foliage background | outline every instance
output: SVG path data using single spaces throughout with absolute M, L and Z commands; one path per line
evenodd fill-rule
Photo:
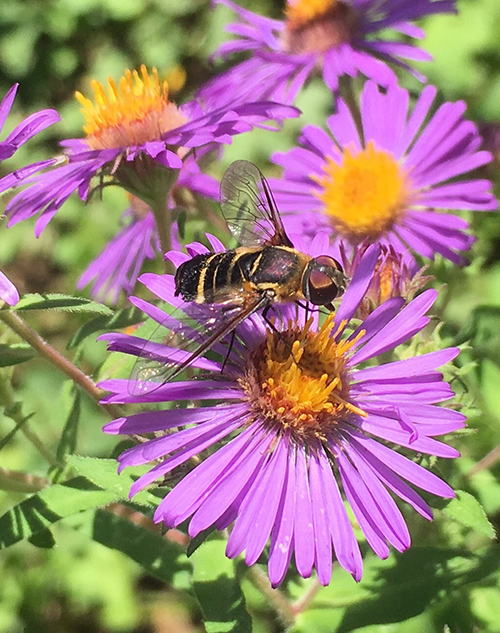
M 17 80 L 21 85 L 12 115 L 3 134 L 31 112 L 48 107 L 58 108 L 64 121 L 27 145 L 3 170 L 56 152 L 59 138 L 80 136 L 82 119 L 73 94 L 76 89 L 87 92 L 90 78 L 120 77 L 125 68 L 154 65 L 177 86 L 176 100 L 182 101 L 215 72 L 207 57 L 225 37 L 222 30 L 232 13 L 222 8 L 213 13 L 205 0 L 4 0 L 0 4 L 0 96 Z M 96 519 L 103 520 L 102 533 L 119 535 L 123 525 L 89 511 L 61 522 L 53 530 L 56 545 L 42 538 L 36 544 L 23 542 L 0 553 L 0 633 L 75 633 L 79 631 L 190 632 L 203 631 L 200 610 L 180 572 L 174 582 L 164 582 L 123 553 L 96 537 Z M 312 607 L 297 621 L 294 631 L 348 631 L 362 629 L 368 633 L 440 631 L 500 631 L 500 550 L 481 520 L 463 519 L 463 505 L 451 524 L 439 510 L 434 524 L 408 516 L 415 547 L 405 554 L 382 562 L 368 555 L 364 580 L 357 586 L 344 571 L 335 571 L 330 587 L 318 593 Z M 441 466 L 453 486 L 469 492 L 481 502 L 494 528 L 500 528 L 500 459 L 481 462 L 500 442 L 500 214 L 476 214 L 473 224 L 478 240 L 473 250 L 473 264 L 462 271 L 440 261 L 431 270 L 446 286 L 441 305 L 445 325 L 442 334 L 447 342 L 468 344 L 461 358 L 470 414 L 470 429 L 454 442 L 464 455 L 453 468 Z M 84 268 L 114 234 L 126 201 L 121 192 L 107 190 L 102 200 L 96 198 L 86 207 L 73 198 L 36 241 L 31 222 L 8 229 L 0 225 L 0 266 L 22 292 L 74 292 L 75 283 Z M 500 123 L 500 3 L 496 0 L 458 0 L 459 16 L 433 16 L 423 24 L 427 34 L 425 45 L 436 60 L 420 67 L 446 100 L 466 99 L 469 117 L 479 122 Z M 11 370 L 0 369 L 1 396 L 12 404 L 22 400 L 24 415 L 34 412 L 28 425 L 54 452 L 74 402 L 59 373 L 37 358 L 14 369 L 12 391 L 9 384 Z M 306 113 L 299 122 L 290 122 L 280 134 L 258 131 L 237 138 L 220 163 L 211 165 L 212 174 L 219 177 L 232 159 L 244 157 L 271 171 L 265 162 L 272 151 L 290 147 L 300 126 L 307 120 L 320 123 L 332 105 L 319 81 L 308 88 L 297 103 Z M 71 441 L 77 454 L 111 458 L 116 440 L 103 435 L 101 428 L 106 419 L 96 406 L 82 397 L 79 427 Z M 47 464 L 21 432 L 0 449 L 0 467 L 45 475 Z M 89 318 L 76 314 L 47 312 L 36 314 L 36 324 L 41 334 L 63 351 L 73 332 Z M 278 632 L 284 628 L 249 581 L 242 581 L 255 632 Z M 88 338 L 79 361 L 88 372 L 105 361 L 104 345 Z M 272 0 L 239 1 L 254 11 L 278 17 L 282 4 Z M 24 490 L 0 490 L 0 515 L 26 496 Z M 12 431 L 17 414 L 12 407 L 0 414 L 0 439 Z M 416 92 L 419 84 L 405 76 L 401 82 Z M 499 181 L 500 158 L 488 175 Z M 292 596 L 299 597 L 304 587 L 287 586 Z M 15 336 L 0 332 L 0 342 L 14 342 Z M 487 141 L 494 148 L 495 136 L 489 127 Z M 8 488 L 0 475 L 0 488 Z

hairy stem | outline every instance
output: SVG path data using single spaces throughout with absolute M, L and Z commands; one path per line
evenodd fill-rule
M 21 338 L 34 348 L 38 353 L 70 378 L 75 383 L 79 386 L 99 404 L 104 394 L 89 377 L 48 343 L 19 316 L 16 312 L 10 311 L 0 311 L 0 319 L 14 331 Z M 120 408 L 110 404 L 111 405 L 102 405 L 111 417 L 121 417 L 122 413 Z
M 277 613 L 283 625 L 287 629 L 294 625 L 295 621 L 295 614 L 291 604 L 279 589 L 273 589 L 266 574 L 255 565 L 248 569 L 247 576 L 257 590 L 261 592 L 269 604 Z
M 292 605 L 292 609 L 295 614 L 298 614 L 306 610 L 322 586 L 317 578 L 314 578 L 307 589 L 303 595 Z

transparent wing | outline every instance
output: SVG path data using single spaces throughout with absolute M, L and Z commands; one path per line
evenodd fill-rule
M 243 160 L 234 161 L 228 168 L 221 181 L 220 194 L 221 210 L 231 232 L 241 245 L 249 247 L 255 247 L 265 244 L 293 246 L 285 231 L 270 188 L 265 178 L 258 168 L 251 162 Z
M 268 298 L 257 295 L 246 302 L 238 305 L 201 305 L 190 302 L 179 307 L 158 326 L 147 341 L 138 338 L 137 346 L 131 353 L 138 355 L 129 382 L 129 394 L 136 395 L 153 392 L 162 385 L 176 377 L 189 366 L 219 372 L 229 352 L 230 345 L 240 345 L 237 341 L 231 341 L 228 336 L 243 320 L 268 303 Z M 210 350 L 216 352 L 220 357 L 219 361 L 202 357 Z

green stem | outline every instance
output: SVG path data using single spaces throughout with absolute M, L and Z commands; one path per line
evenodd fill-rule
M 21 403 L 15 401 L 10 384 L 5 381 L 0 381 L 0 400 L 5 406 L 4 414 L 13 420 L 16 424 L 14 432 L 20 431 L 34 446 L 46 461 L 52 466 L 56 466 L 58 463 L 56 458 L 37 435 L 29 426 L 29 419 L 31 415 L 26 416 L 23 412 Z
M 104 394 L 87 375 L 79 369 L 48 343 L 19 316 L 16 312 L 10 311 L 0 311 L 0 319 L 25 341 L 33 347 L 38 353 L 70 378 L 73 382 L 77 384 L 99 404 Z M 112 418 L 120 417 L 123 415 L 121 409 L 114 405 L 102 405 Z
M 154 206 L 153 211 L 156 226 L 160 241 L 162 255 L 169 252 L 172 248 L 171 234 L 172 228 L 172 214 L 165 204 Z M 165 272 L 173 274 L 175 271 L 172 263 L 168 260 L 164 260 Z

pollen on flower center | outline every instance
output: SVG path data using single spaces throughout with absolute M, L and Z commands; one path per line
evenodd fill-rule
M 312 318 L 301 328 L 289 322 L 287 329 L 281 332 L 268 330 L 266 340 L 252 356 L 248 377 L 243 382 L 256 415 L 270 423 L 274 423 L 298 436 L 324 437 L 329 429 L 351 413 L 365 415 L 362 411 L 349 401 L 349 382 L 346 368 L 347 354 L 356 341 L 336 341 L 332 331 L 334 314 L 328 316 L 318 332 L 311 331 Z
M 282 43 L 285 50 L 292 53 L 324 52 L 329 49 L 351 40 L 355 32 L 358 19 L 357 14 L 352 6 L 341 0 L 289 0 L 285 11 L 286 17 Z
M 314 192 L 324 204 L 324 209 L 338 232 L 348 238 L 358 240 L 368 237 L 375 238 L 393 226 L 404 212 L 408 201 L 410 183 L 407 174 L 389 152 L 376 149 L 373 143 L 369 142 L 366 148 L 357 153 L 345 148 L 342 161 L 338 163 L 329 157 L 323 167 L 324 175 L 313 174 L 311 178 L 321 185 L 322 191 Z
M 91 86 L 94 92 L 94 102 L 77 92 L 75 96 L 82 106 L 85 121 L 84 130 L 89 146 L 93 149 L 107 149 L 133 146 L 160 139 L 164 133 L 181 125 L 186 122 L 186 118 L 178 111 L 177 106 L 168 100 L 168 85 L 166 81 L 160 82 L 157 71 L 154 67 L 150 75 L 143 64 L 139 72 L 127 70 L 117 85 L 112 78 L 108 78 L 108 87 L 107 92 L 100 82 L 93 80 Z

